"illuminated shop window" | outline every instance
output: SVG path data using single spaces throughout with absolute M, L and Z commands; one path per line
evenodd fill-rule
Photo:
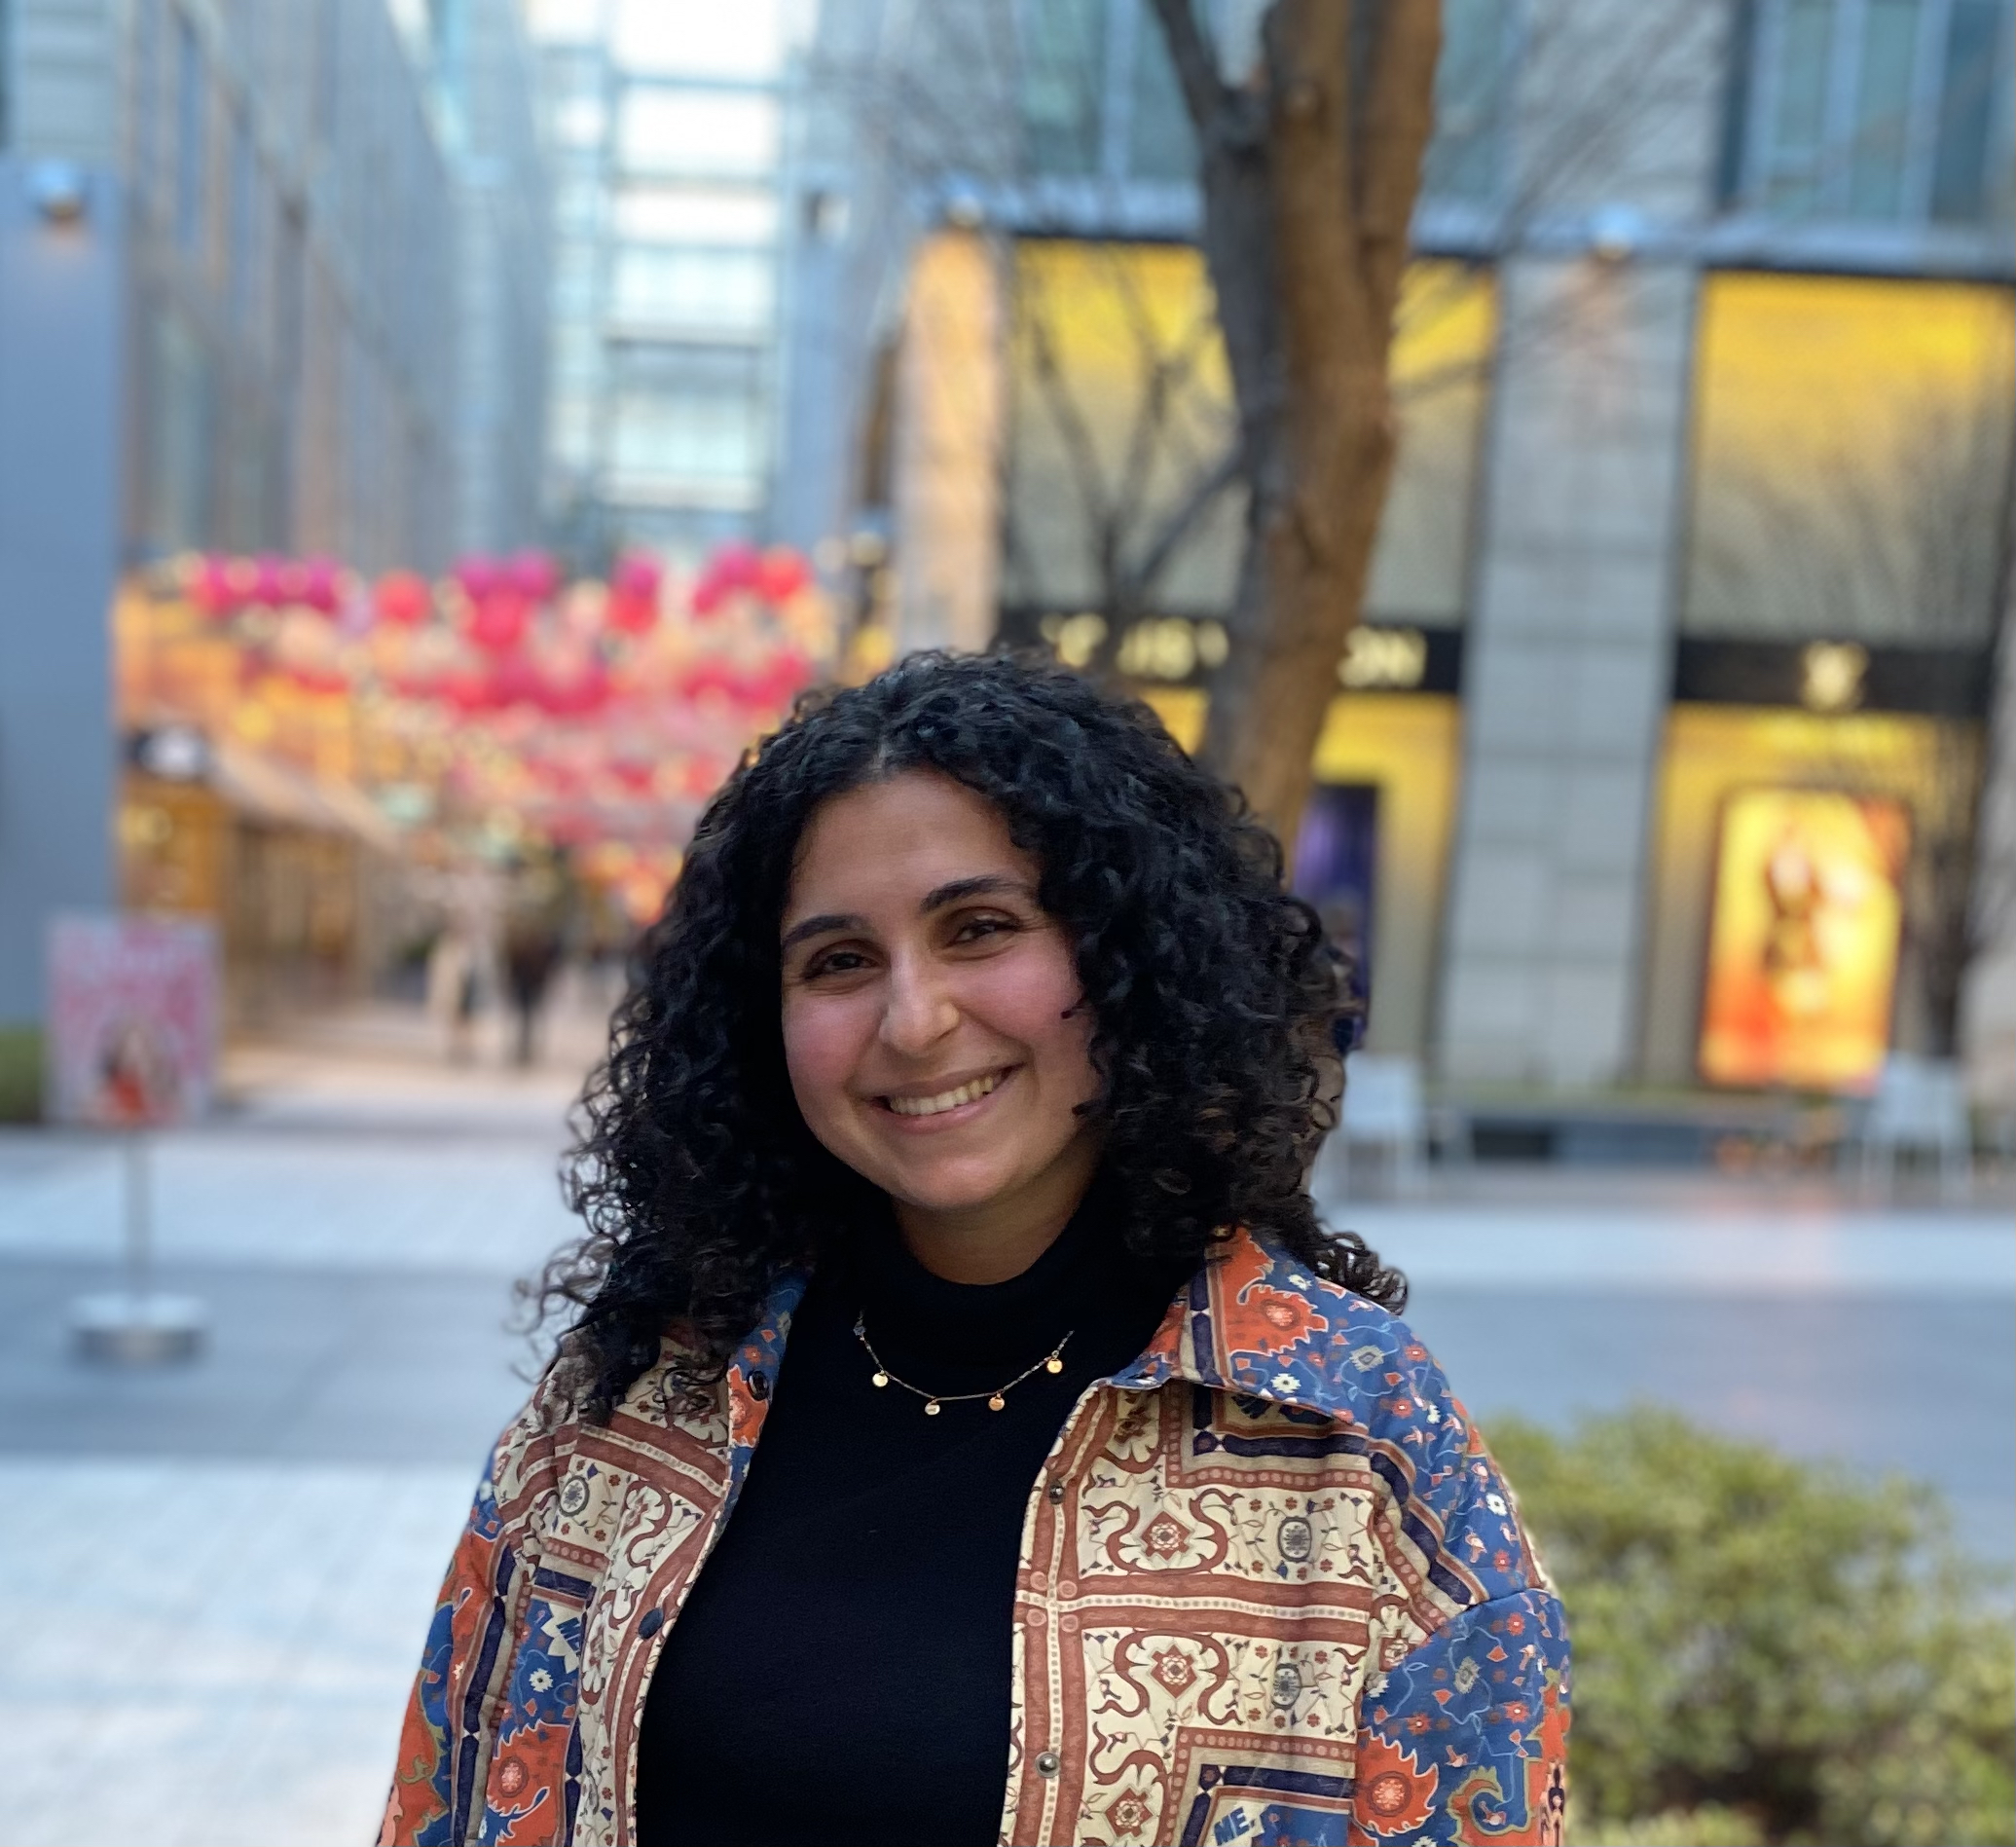
M 2010 491 L 2010 433 L 2016 423 L 2016 298 L 2005 289 L 1953 283 L 1723 274 L 1705 281 L 1698 339 L 1690 532 L 1682 635 L 1755 640 L 1966 646 L 1984 643 L 1996 612 L 2001 509 Z
M 1186 246 L 1024 240 L 1016 246 L 1010 352 L 1010 430 L 1002 594 L 1004 605 L 1065 611 L 1094 609 L 1109 601 L 1103 558 L 1138 567 L 1213 476 L 1235 430 L 1229 387 L 1200 253 Z M 1469 517 L 1496 311 L 1492 278 L 1451 263 L 1419 262 L 1409 270 L 1398 314 L 1393 362 L 1401 433 L 1399 461 L 1375 560 L 1367 608 L 1377 617 L 1446 628 L 1462 620 L 1468 572 Z M 1221 614 L 1230 603 L 1243 536 L 1243 501 L 1234 488 L 1203 502 L 1147 589 L 1146 605 L 1163 612 Z

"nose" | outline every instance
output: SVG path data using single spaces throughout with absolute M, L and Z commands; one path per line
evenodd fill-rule
M 879 1037 L 890 1050 L 905 1056 L 921 1056 L 957 1026 L 959 1010 L 940 975 L 927 960 L 898 956 L 892 967 Z

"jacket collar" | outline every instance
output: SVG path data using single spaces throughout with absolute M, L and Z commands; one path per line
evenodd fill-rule
M 1392 1322 L 1384 1311 L 1322 1277 L 1272 1240 L 1241 1228 L 1214 1247 L 1174 1301 L 1144 1353 L 1107 1383 L 1119 1389 L 1146 1390 L 1176 1381 L 1346 1422 L 1362 1416 L 1371 1396 L 1359 1347 L 1342 1337 L 1355 1325 L 1375 1337 Z M 765 1420 L 794 1311 L 806 1289 L 807 1274 L 793 1271 L 778 1278 L 755 1328 L 737 1348 L 728 1365 L 731 1488 L 739 1485 Z

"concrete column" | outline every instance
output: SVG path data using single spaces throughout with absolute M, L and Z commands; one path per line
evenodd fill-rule
M 1982 947 L 1967 973 L 1962 993 L 1961 1039 L 1970 1095 L 2000 1118 L 2007 1133 L 2016 1129 L 2016 601 L 2004 610 L 1999 681 L 1994 691 L 1988 737 L 1987 787 L 1982 809 L 1976 879 Z
M 0 1024 L 41 1016 L 43 919 L 55 908 L 110 905 L 116 894 L 113 826 L 116 771 L 109 635 L 118 550 L 126 240 L 121 189 L 108 173 L 0 158 Z M 61 199 L 73 184 L 77 213 L 66 219 Z
M 942 232 L 920 245 L 912 273 L 898 369 L 893 474 L 893 507 L 898 573 L 897 641 L 898 653 L 922 647 L 984 648 L 994 638 L 1000 537 L 1000 460 L 1004 396 L 1003 307 L 993 255 L 981 234 L 962 230 Z
M 1693 0 L 1533 0 L 1514 97 L 1508 203 L 1511 251 L 1500 267 L 1499 343 L 1480 506 L 1480 548 L 1465 662 L 1465 762 L 1451 880 L 1437 1048 L 1445 1079 L 1579 1088 L 1614 1084 L 1633 1071 L 1649 828 L 1670 668 L 1697 279 L 1690 248 L 1706 216 L 1724 92 L 1725 6 Z
M 1452 879 L 1439 1056 L 1445 1078 L 1582 1087 L 1611 1083 L 1628 1074 L 1632 1053 L 1647 832 L 1670 660 L 1671 605 L 1695 279 L 1683 266 L 1519 258 L 1501 272 L 1507 345 L 1487 459 L 1483 557 L 1466 657 L 1465 765 Z

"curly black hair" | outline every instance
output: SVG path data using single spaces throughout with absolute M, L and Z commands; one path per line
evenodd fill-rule
M 1354 1236 L 1322 1227 L 1304 1186 L 1308 1162 L 1334 1120 L 1342 1084 L 1332 1030 L 1349 1006 L 1342 959 L 1309 905 L 1286 892 L 1281 847 L 1236 794 L 1191 760 L 1145 705 L 1109 696 L 1076 675 L 1028 658 L 918 653 L 858 688 L 812 693 L 731 777 L 703 813 L 667 909 L 641 941 L 629 991 L 613 1016 L 609 1053 L 582 1097 L 564 1185 L 588 1233 L 550 1264 L 532 1293 L 541 1314 L 579 1310 L 558 1348 L 560 1400 L 599 1422 L 659 1356 L 668 1330 L 681 1335 L 672 1385 L 696 1399 L 717 1380 L 782 1271 L 812 1262 L 877 1195 L 812 1136 L 791 1096 L 782 1041 L 780 926 L 798 845 L 816 809 L 838 794 L 911 770 L 941 773 L 985 797 L 1040 868 L 1039 902 L 1067 933 L 1092 1021 L 1104 1160 L 1127 1245 L 1141 1255 L 1192 1262 L 1236 1225 L 1272 1237 L 1320 1274 L 1397 1310 L 1407 1285 Z

